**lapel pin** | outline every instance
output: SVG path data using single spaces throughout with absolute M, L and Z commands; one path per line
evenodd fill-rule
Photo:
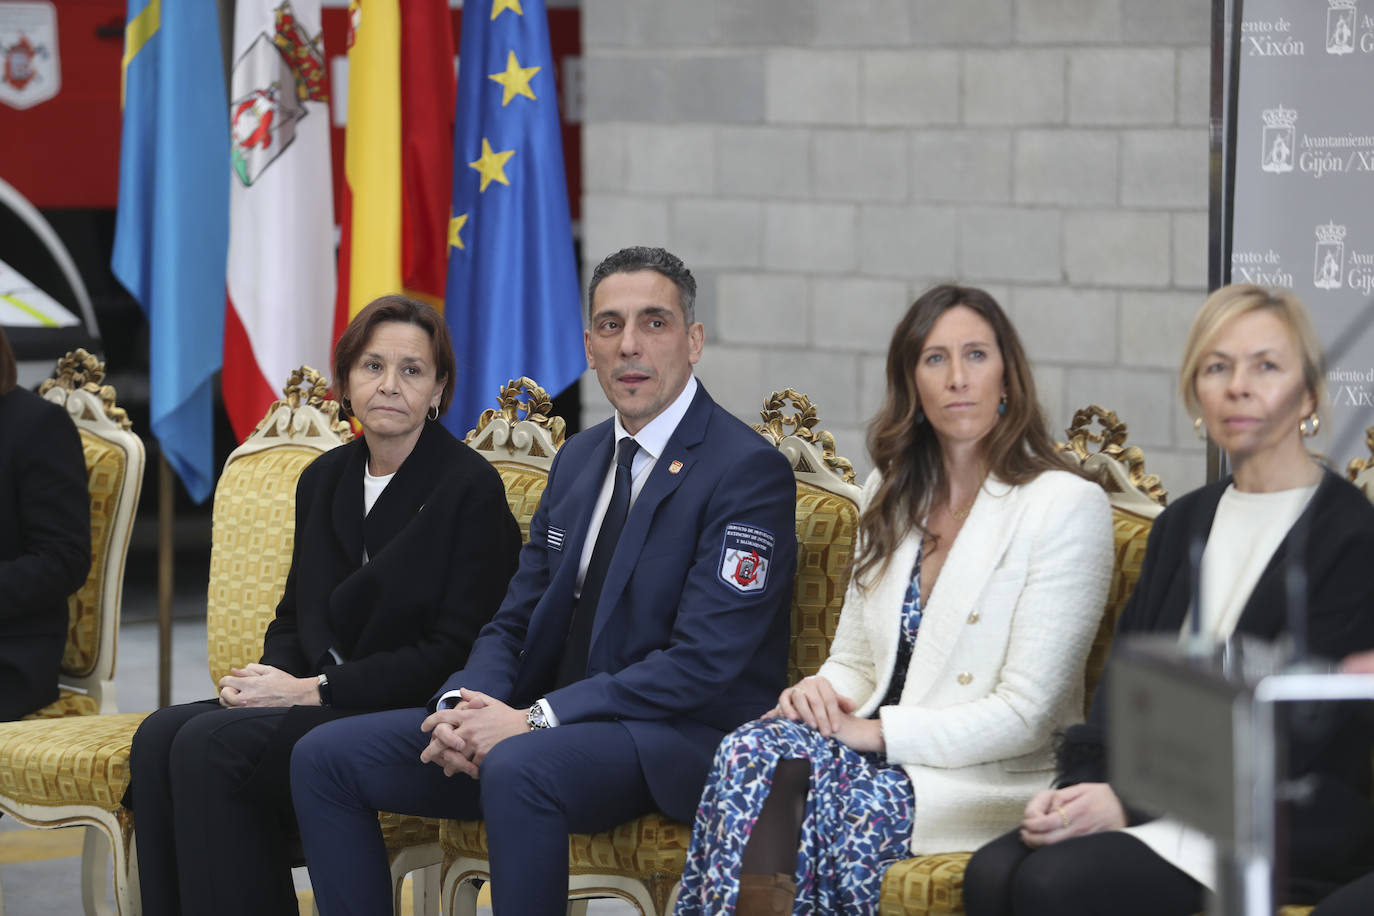
M 678 474 L 681 470 L 684 464 L 679 460 L 673 460 L 668 468 L 668 474 Z

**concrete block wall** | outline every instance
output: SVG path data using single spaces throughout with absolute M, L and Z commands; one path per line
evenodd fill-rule
M 1185 0 L 583 0 L 584 108 L 583 250 L 589 263 L 626 244 L 661 244 L 680 254 L 697 275 L 708 343 L 698 374 L 716 398 L 750 423 L 767 393 L 790 386 L 810 394 L 843 453 L 865 473 L 864 426 L 883 396 L 883 361 L 891 329 L 916 295 L 933 283 L 952 280 L 986 287 L 1010 311 L 1035 364 L 1039 392 L 1053 431 L 1060 434 L 1077 407 L 1093 402 L 1116 408 L 1170 492 L 1179 495 L 1204 480 L 1204 454 L 1176 395 L 1174 374 L 1186 327 L 1204 292 L 1206 277 L 1208 3 Z M 583 381 L 586 423 L 610 414 L 591 375 Z

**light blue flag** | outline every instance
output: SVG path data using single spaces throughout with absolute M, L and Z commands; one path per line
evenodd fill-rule
M 230 162 L 229 124 L 217 3 L 150 0 L 129 0 L 125 38 L 123 115 L 118 202 L 112 270 L 143 308 L 150 325 L 151 426 L 168 460 L 193 498 L 201 503 L 213 490 L 213 375 L 221 366 L 225 300 Z
M 458 364 L 455 397 L 444 423 L 459 436 L 474 426 L 482 409 L 496 406 L 497 390 L 510 379 L 529 375 L 553 396 L 574 382 L 586 368 L 580 312 L 580 294 L 571 234 L 554 73 L 544 0 L 468 0 L 463 9 L 455 122 L 454 169 L 445 310 Z

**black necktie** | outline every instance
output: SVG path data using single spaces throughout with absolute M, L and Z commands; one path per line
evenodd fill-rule
M 632 437 L 627 436 L 619 440 L 613 489 L 582 584 L 581 595 L 574 607 L 569 633 L 560 664 L 556 684 L 561 687 L 581 679 L 585 676 L 592 629 L 601 590 L 629 510 L 632 481 L 631 465 L 639 446 Z

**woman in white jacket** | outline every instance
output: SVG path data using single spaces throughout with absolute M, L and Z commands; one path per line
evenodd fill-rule
M 830 657 L 816 675 L 784 690 L 774 711 L 727 736 L 720 747 L 698 812 L 677 914 L 875 913 L 883 874 L 889 864 L 913 854 L 974 849 L 1016 823 L 1027 800 L 1053 776 L 1052 734 L 1082 717 L 1082 670 L 1101 614 L 1112 566 L 1111 514 L 1104 490 L 1070 469 L 1056 454 L 1037 403 L 1030 367 L 1013 327 L 994 299 L 980 289 L 945 285 L 922 294 L 895 329 L 887 360 L 887 395 L 867 437 L 875 469 L 863 488 L 858 555 Z

